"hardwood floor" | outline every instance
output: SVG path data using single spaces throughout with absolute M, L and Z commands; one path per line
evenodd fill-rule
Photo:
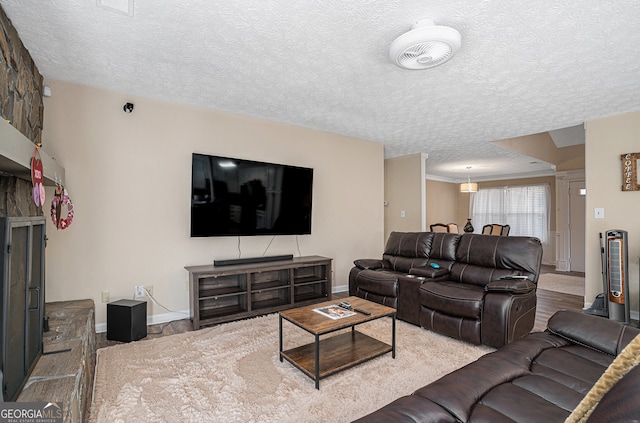
M 570 309 L 578 311 L 581 311 L 584 305 L 584 297 L 539 289 L 537 291 L 537 301 L 536 318 L 533 331 L 544 331 L 546 328 L 548 319 L 557 311 L 563 309 Z

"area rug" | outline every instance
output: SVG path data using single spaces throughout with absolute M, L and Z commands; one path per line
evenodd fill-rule
M 98 350 L 95 380 L 90 422 L 287 422 L 351 421 L 369 413 L 494 350 L 484 346 L 475 346 L 440 335 L 401 321 L 397 322 L 397 350 L 395 359 L 387 354 L 324 379 L 320 383 L 320 390 L 316 390 L 313 381 L 286 361 L 280 362 L 278 356 L 278 315 L 273 314 L 165 337 L 112 346 Z M 390 343 L 391 318 L 384 318 L 358 326 L 359 331 Z M 286 321 L 283 322 L 285 349 L 312 342 L 314 337 Z
M 585 293 L 585 286 L 584 288 L 585 281 L 584 277 L 571 276 L 554 273 L 544 273 L 539 276 L 538 284 L 538 288 L 551 291 L 568 294 L 582 296 L 584 297 Z

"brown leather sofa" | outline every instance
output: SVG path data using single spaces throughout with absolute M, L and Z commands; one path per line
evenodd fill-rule
M 566 419 L 625 346 L 640 334 L 640 330 L 605 318 L 565 310 L 557 312 L 549 321 L 547 331 L 530 334 L 453 372 L 407 396 L 403 397 L 356 421 L 360 423 L 395 422 L 522 422 L 543 423 L 562 422 Z M 617 382 L 601 399 L 587 421 L 591 423 L 640 421 L 640 402 L 636 401 L 640 388 L 640 366 L 636 366 Z
M 539 239 L 530 237 L 497 237 L 488 235 L 421 232 L 392 232 L 386 244 L 382 259 L 357 259 L 349 275 L 349 294 L 396 308 L 398 318 L 437 332 L 475 344 L 483 344 L 497 348 L 529 333 L 535 323 L 536 289 L 542 254 L 542 248 Z

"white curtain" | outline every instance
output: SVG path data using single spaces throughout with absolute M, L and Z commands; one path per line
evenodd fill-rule
M 476 232 L 481 232 L 484 225 L 489 224 L 507 224 L 511 226 L 509 235 L 522 236 L 531 236 L 539 238 L 544 245 L 548 243 L 550 204 L 548 183 L 539 185 L 517 186 L 498 188 L 480 189 L 471 197 L 471 209 L 472 223 Z

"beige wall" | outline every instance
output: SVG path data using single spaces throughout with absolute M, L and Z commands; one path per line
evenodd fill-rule
M 493 144 L 524 154 L 530 157 L 536 158 L 556 165 L 556 171 L 562 171 L 580 169 L 585 169 L 585 146 L 581 144 L 572 146 L 557 148 L 548 132 L 507 139 L 493 142 Z
M 426 180 L 426 211 L 427 229 L 431 225 L 437 223 L 457 223 L 460 231 L 466 222 L 466 218 L 460 219 L 458 211 L 459 191 L 458 184 L 430 180 Z
M 556 169 L 556 171 L 564 171 L 585 169 L 585 144 L 577 145 L 560 148 L 558 150 L 558 159 Z
M 640 220 L 637 213 L 640 208 L 640 192 L 621 192 L 622 179 L 621 154 L 640 152 L 640 111 L 601 119 L 597 119 L 587 122 L 586 131 L 586 185 L 587 189 L 586 204 L 586 302 L 591 303 L 597 294 L 602 292 L 602 285 L 599 246 L 599 234 L 611 229 L 628 230 L 629 282 L 632 310 L 638 311 L 638 288 L 639 284 L 638 257 L 640 253 Z M 604 208 L 604 219 L 594 219 L 594 208 Z
M 425 213 L 425 188 L 424 169 L 426 156 L 422 154 L 411 155 L 384 160 L 384 194 L 387 205 L 384 212 L 385 226 L 385 241 L 392 231 L 424 231 Z M 404 217 L 400 216 L 404 210 Z
M 551 163 L 556 163 L 558 154 L 557 153 L 557 148 L 548 132 L 507 139 L 491 142 L 493 144 L 515 151 L 519 152 L 527 156 L 532 157 Z
M 57 81 L 46 81 L 54 94 L 45 100 L 44 150 L 66 167 L 66 183 L 75 208 L 75 218 L 68 230 L 56 231 L 49 222 L 48 230 L 46 300 L 51 301 L 90 298 L 96 302 L 96 322 L 100 325 L 106 321 L 106 305 L 101 302 L 101 291 L 109 291 L 113 300 L 132 297 L 134 285 L 153 285 L 156 299 L 172 311 L 188 310 L 187 273 L 183 266 L 211 263 L 214 258 L 236 258 L 239 239 L 233 237 L 215 238 L 189 238 L 190 210 L 191 154 L 198 152 L 287 164 L 314 168 L 314 192 L 311 236 L 277 236 L 266 254 L 323 255 L 333 258 L 334 286 L 346 287 L 348 273 L 355 258 L 380 257 L 384 243 L 383 228 L 383 145 L 271 122 L 93 89 Z M 242 257 L 262 256 L 272 237 L 241 237 Z M 177 316 L 150 304 L 148 314 L 158 320 Z M 136 104 L 132 114 L 123 113 L 122 106 L 129 101 Z

